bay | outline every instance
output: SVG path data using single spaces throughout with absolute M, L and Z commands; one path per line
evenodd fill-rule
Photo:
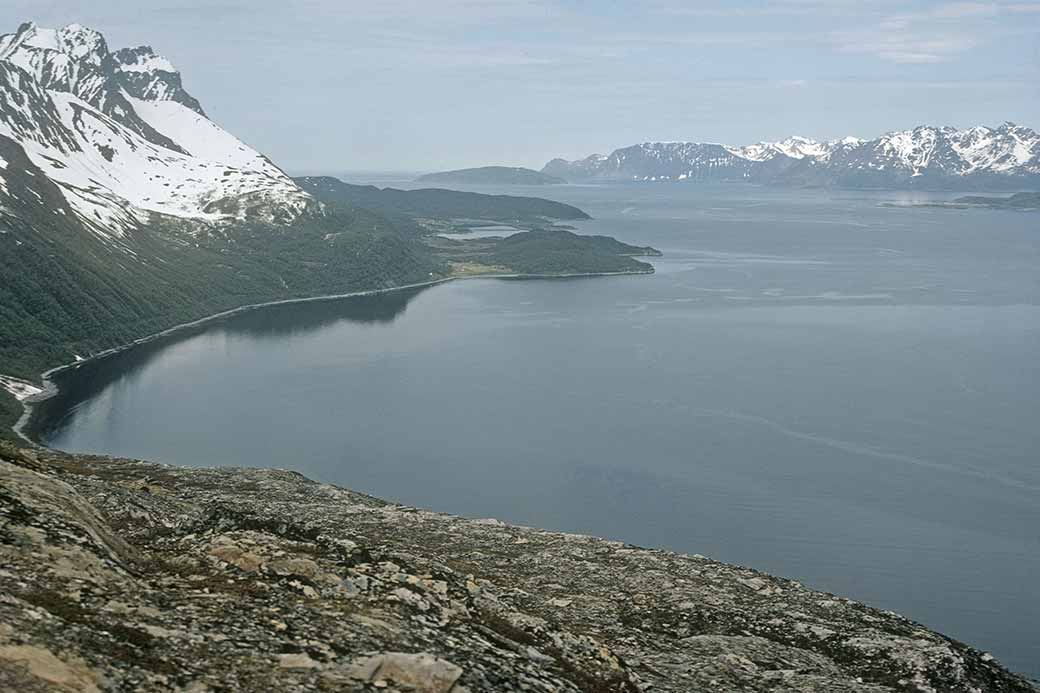
M 471 190 L 544 196 L 577 205 L 595 217 L 576 229 L 661 249 L 656 275 L 558 280 L 468 280 L 369 297 L 278 306 L 246 313 L 85 366 L 61 378 L 62 394 L 50 404 L 43 439 L 54 447 L 182 464 L 276 466 L 417 507 L 616 538 L 747 565 L 901 613 L 992 653 L 1013 669 L 1040 678 L 1040 216 L 1026 213 L 911 206 L 952 196 L 882 192 L 803 191 L 662 183 L 547 186 Z

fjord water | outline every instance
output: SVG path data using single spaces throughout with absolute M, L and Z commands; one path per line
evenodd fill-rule
M 743 564 L 896 611 L 991 652 L 1014 670 L 1040 676 L 1040 215 L 1002 211 L 883 206 L 882 202 L 921 202 L 937 196 L 661 184 L 510 188 L 501 192 L 536 194 L 579 205 L 595 218 L 577 225 L 581 233 L 603 233 L 663 250 L 655 275 L 542 281 L 471 280 L 363 298 L 280 306 L 251 312 L 87 366 L 65 378 L 44 440 L 55 447 L 193 465 L 278 466 L 400 502 L 460 514 L 612 537 Z

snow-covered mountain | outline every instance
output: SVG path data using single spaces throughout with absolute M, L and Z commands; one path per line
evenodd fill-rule
M 724 147 L 730 152 L 742 158 L 754 161 L 764 161 L 782 155 L 794 159 L 802 159 L 808 157 L 818 157 L 824 155 L 833 148 L 841 144 L 859 144 L 863 141 L 851 137 L 832 142 L 818 142 L 809 138 L 798 136 L 793 136 L 777 142 L 761 142 L 740 147 Z
M 995 128 L 978 126 L 968 129 L 923 126 L 904 131 L 891 132 L 869 141 L 852 137 L 822 142 L 803 137 L 739 146 L 685 142 L 650 142 L 619 149 L 607 156 L 595 155 L 574 162 L 555 158 L 544 167 L 542 172 L 570 180 L 600 179 L 659 180 L 748 180 L 763 183 L 895 188 L 904 187 L 1000 189 L 1040 187 L 1040 135 L 1026 127 L 1007 123 Z
M 14 33 L 0 36 L 0 139 L 22 150 L 38 172 L 54 183 L 67 205 L 49 210 L 54 214 L 71 213 L 92 232 L 119 245 L 142 224 L 157 219 L 182 219 L 218 225 L 236 219 L 287 223 L 316 203 L 273 163 L 208 119 L 199 102 L 184 90 L 179 73 L 170 62 L 146 46 L 110 52 L 104 38 L 96 31 L 74 24 L 53 31 L 26 22 Z M 3 202 L 11 187 L 5 180 L 15 175 L 7 159 L 0 162 L 0 213 L 14 204 Z

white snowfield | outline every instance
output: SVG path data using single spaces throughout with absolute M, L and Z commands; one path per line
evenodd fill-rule
M 110 239 L 123 236 L 154 213 L 217 223 L 234 219 L 292 220 L 315 201 L 266 158 L 199 113 L 167 98 L 168 92 L 158 88 L 147 91 L 155 100 L 132 99 L 118 84 L 118 71 L 175 73 L 170 61 L 148 52 L 129 65 L 109 59 L 104 40 L 97 32 L 74 25 L 56 31 L 31 27 L 0 37 L 0 133 L 20 143 L 33 163 L 58 185 L 72 209 L 96 234 Z M 166 147 L 161 137 L 147 136 L 148 125 L 183 151 Z M 3 83 L 3 63 L 7 63 L 8 84 Z M 4 93 L 5 89 L 20 91 L 19 96 Z M 117 104 L 102 111 L 105 104 Z
M 128 98 L 137 113 L 156 130 L 169 137 L 194 156 L 238 168 L 257 171 L 273 177 L 286 177 L 283 172 L 261 154 L 252 149 L 205 117 L 175 101 L 148 101 Z

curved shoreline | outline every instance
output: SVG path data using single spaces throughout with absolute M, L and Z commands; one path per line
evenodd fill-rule
M 155 333 L 137 339 L 125 344 L 103 350 L 86 358 L 50 368 L 40 374 L 41 392 L 21 401 L 23 412 L 11 429 L 18 438 L 34 447 L 47 448 L 35 439 L 32 431 L 27 429 L 37 406 L 57 395 L 60 390 L 52 378 L 55 374 L 78 368 L 84 364 L 103 359 L 207 323 L 251 311 L 279 305 L 336 300 L 369 296 L 438 285 L 458 280 L 479 279 L 560 279 L 588 277 L 654 274 L 652 265 L 649 271 L 626 271 L 550 274 L 506 273 L 451 276 L 392 287 L 335 294 L 329 294 L 248 304 L 211 314 L 195 320 L 177 324 Z

